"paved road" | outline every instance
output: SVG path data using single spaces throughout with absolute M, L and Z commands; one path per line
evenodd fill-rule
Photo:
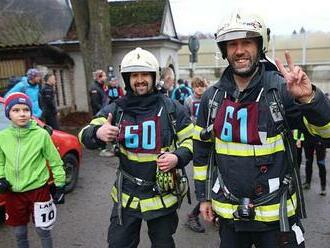
M 110 208 L 112 203 L 109 194 L 109 192 L 115 178 L 116 158 L 110 158 L 99 157 L 97 151 L 89 151 L 85 150 L 81 167 L 79 181 L 76 190 L 70 194 L 66 196 L 66 203 L 59 207 L 59 212 L 58 221 L 53 231 L 53 235 L 55 247 L 60 248 L 101 248 L 106 247 L 107 228 L 109 223 Z M 329 247 L 330 239 L 330 194 L 325 197 L 318 196 L 319 188 L 319 183 L 317 166 L 315 166 L 312 188 L 305 194 L 309 218 L 303 222 L 307 231 L 305 236 L 306 242 L 306 247 L 317 248 Z M 184 227 L 184 223 L 187 213 L 193 208 L 194 204 L 190 206 L 185 201 L 182 207 L 179 211 L 180 220 L 178 229 L 175 238 L 176 244 L 178 248 L 213 248 L 219 246 L 217 231 L 213 225 L 206 225 L 207 231 L 203 234 L 198 234 L 191 231 Z M 0 225 L 0 248 L 14 247 L 14 238 L 9 229 L 3 225 Z M 141 241 L 139 247 L 144 248 L 150 247 L 150 243 L 147 236 L 146 226 L 143 225 L 141 233 Z M 31 225 L 29 226 L 30 242 L 30 247 L 40 247 L 38 239 Z

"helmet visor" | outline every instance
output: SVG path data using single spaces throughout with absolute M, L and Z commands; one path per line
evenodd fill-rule
M 136 66 L 129 66 L 121 69 L 121 73 L 132 72 L 156 72 L 156 70 L 150 67 L 142 66 L 134 65 Z
M 234 32 L 230 32 L 222 34 L 218 37 L 217 38 L 216 42 L 221 42 L 233 40 L 240 39 L 253 38 L 262 36 L 260 35 L 261 34 L 256 32 L 250 31 L 232 31 Z

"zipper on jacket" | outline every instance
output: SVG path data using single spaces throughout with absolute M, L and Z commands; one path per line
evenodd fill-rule
M 19 163 L 20 147 L 20 130 L 21 129 L 17 128 L 17 148 L 15 164 L 16 180 L 16 186 L 17 184 L 16 190 L 20 189 L 19 188 Z

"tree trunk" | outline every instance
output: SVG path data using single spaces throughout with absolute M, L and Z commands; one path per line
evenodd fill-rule
M 87 89 L 89 88 L 89 84 L 93 81 L 93 72 L 100 68 L 106 72 L 108 67 L 111 63 L 112 59 L 111 27 L 110 20 L 110 14 L 109 5 L 106 0 L 71 0 L 75 23 L 78 36 L 80 43 L 80 49 L 83 58 L 85 71 Z

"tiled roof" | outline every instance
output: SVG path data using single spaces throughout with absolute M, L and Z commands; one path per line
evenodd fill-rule
M 112 34 L 113 38 L 128 38 L 151 37 L 159 35 L 163 18 L 164 11 L 166 0 L 147 0 L 143 1 L 138 1 L 110 2 L 110 14 L 112 29 Z
M 20 4 L 20 10 L 15 9 L 16 5 L 12 5 L 10 11 L 2 11 L 0 17 L 0 47 L 22 46 L 26 46 L 46 44 L 51 41 L 58 40 L 63 40 L 70 41 L 78 40 L 76 29 L 72 17 L 60 18 L 55 18 L 59 13 L 53 12 L 48 14 L 46 21 L 40 18 L 40 9 L 21 5 L 28 2 L 21 0 L 16 0 L 15 4 Z M 138 0 L 136 1 L 124 1 L 110 2 L 110 13 L 112 38 L 137 38 L 154 37 L 160 35 L 164 11 L 166 4 L 168 0 Z M 61 22 L 61 30 L 55 34 L 55 26 L 60 24 L 57 22 Z
M 22 18 L 17 18 L 16 16 L 4 14 L 0 16 L 0 47 L 12 46 L 33 45 L 43 44 L 47 43 L 47 39 L 46 41 L 42 29 L 33 20 L 33 18 L 31 18 L 27 15 L 22 16 Z

